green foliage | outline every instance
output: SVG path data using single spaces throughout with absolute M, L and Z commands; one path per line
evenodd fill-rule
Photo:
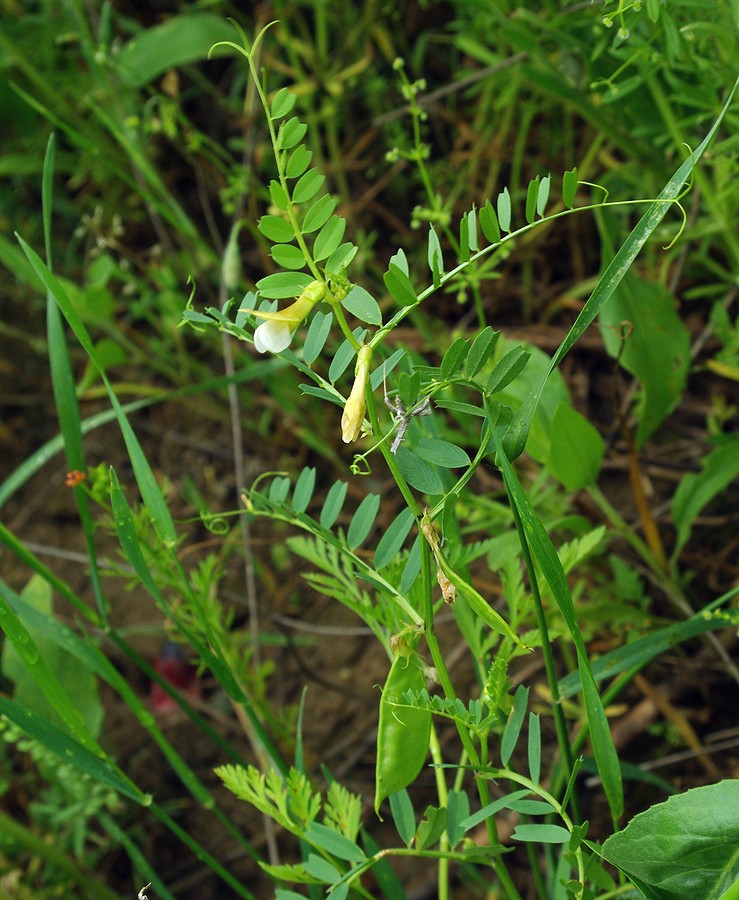
M 102 822 L 163 897 L 168 895 L 151 863 L 112 819 L 123 798 L 146 807 L 239 897 L 252 894 L 100 747 L 99 679 L 120 695 L 195 802 L 211 812 L 273 881 L 308 885 L 309 895 L 371 896 L 362 879 L 371 871 L 385 897 L 405 896 L 388 862 L 395 854 L 437 863 L 439 897 L 448 897 L 451 861 L 512 900 L 520 896 L 497 836 L 495 817 L 504 809 L 518 816 L 513 843 L 546 845 L 542 872 L 532 849 L 537 896 L 592 898 L 617 891 L 580 817 L 577 776 L 587 739 L 616 830 L 623 805 L 622 772 L 604 709 L 633 673 L 668 648 L 734 621 L 731 590 L 696 614 L 629 642 L 629 631 L 652 628 L 645 578 L 613 552 L 618 531 L 667 595 L 682 600 L 686 580 L 677 567 L 699 515 L 737 476 L 733 435 L 722 435 L 678 487 L 670 510 L 677 535 L 670 570 L 600 496 L 597 485 L 606 444 L 594 425 L 574 408 L 558 367 L 597 317 L 615 364 L 639 380 L 635 447 L 643 449 L 681 400 L 690 372 L 690 339 L 679 304 L 707 302 L 721 348 L 707 369 L 734 379 L 734 328 L 725 302 L 739 262 L 734 224 L 739 202 L 732 141 L 720 133 L 736 125 L 732 10 L 721 0 L 696 21 L 693 3 L 618 4 L 604 11 L 453 3 L 445 32 L 405 35 L 391 7 L 329 3 L 279 5 L 280 19 L 250 39 L 213 13 L 188 12 L 144 29 L 106 6 L 93 29 L 75 2 L 57 13 L 81 54 L 73 66 L 54 40 L 29 42 L 16 22 L 0 31 L 3 59 L 25 104 L 63 133 L 65 154 L 49 143 L 43 172 L 41 237 L 20 224 L 22 254 L 0 236 L 0 259 L 23 285 L 46 289 L 49 363 L 61 435 L 0 486 L 2 503 L 62 445 L 69 469 L 89 476 L 73 488 L 89 563 L 92 604 L 81 598 L 1 525 L 2 542 L 35 574 L 23 599 L 2 585 L 3 674 L 14 683 L 15 699 L 0 698 L 4 717 L 28 735 L 25 746 L 46 775 L 60 758 L 68 769 L 36 809 L 46 828 L 76 824 L 71 842 L 78 853 L 95 822 Z M 136 434 L 116 373 L 127 364 L 179 386 L 206 373 L 176 323 L 187 276 L 199 282 L 180 318 L 204 340 L 220 330 L 227 345 L 227 377 L 207 382 L 208 398 L 243 381 L 260 380 L 272 401 L 250 390 L 248 429 L 261 437 L 287 427 L 316 455 L 299 471 L 265 473 L 244 491 L 239 526 L 249 562 L 249 524 L 259 517 L 295 530 L 273 552 L 306 561 L 305 582 L 360 617 L 392 660 L 379 701 L 374 810 L 388 800 L 401 844 L 379 848 L 361 819 L 362 800 L 332 779 L 324 796 L 301 768 L 288 768 L 280 750 L 293 737 L 294 712 L 273 709 L 268 688 L 273 669 L 218 589 L 237 537 L 224 516 L 200 515 L 224 546 L 188 568 L 170 492 Z M 302 861 L 267 865 L 249 845 L 95 641 L 102 632 L 149 678 L 155 675 L 113 624 L 101 581 L 95 504 L 112 520 L 130 586 L 142 592 L 238 712 L 259 765 L 219 765 L 216 773 L 234 794 L 298 839 Z M 674 896 L 679 878 L 700 896 L 733 891 L 732 822 L 716 819 L 704 836 L 697 827 L 710 805 L 735 804 L 728 782 L 654 807 L 606 842 L 601 852 L 649 897 Z M 500 300 L 521 282 L 523 324 L 550 314 L 534 295 L 560 262 L 537 242 L 594 214 L 601 225 L 604 271 L 590 282 L 577 275 L 578 317 L 552 355 L 502 336 Z M 55 249 L 70 242 L 52 235 L 51 196 L 54 167 L 85 199 L 106 187 L 106 209 L 84 222 L 91 243 L 81 288 L 62 275 Z M 360 122 L 372 121 L 371 144 L 392 145 L 388 232 L 366 231 L 352 181 L 365 162 Z M 131 502 L 115 469 L 89 469 L 83 434 L 105 420 L 117 422 L 142 502 Z M 229 143 L 189 120 L 190 101 L 205 86 L 208 100 L 248 125 Z M 510 688 L 511 662 L 539 650 L 552 704 L 532 712 L 528 684 Z M 460 690 L 435 632 L 446 619 L 473 675 Z M 229 759 L 243 758 L 169 685 L 183 715 Z M 454 110 L 473 109 L 474 120 L 459 130 L 427 123 L 446 93 Z M 122 230 L 152 220 L 157 253 L 126 252 Z M 685 237 L 665 222 L 694 180 L 700 191 Z M 609 526 L 587 523 L 551 476 L 569 492 L 587 490 Z M 102 385 L 111 411 L 84 421 L 78 397 Z M 52 587 L 75 609 L 83 637 L 52 618 Z M 435 94 L 420 77 L 448 56 L 454 80 Z M 242 104 L 240 74 L 229 96 L 205 66 L 252 76 Z M 176 185 L 196 181 L 206 215 L 191 216 Z M 684 264 L 695 289 L 679 292 L 661 273 Z M 664 860 L 642 858 L 646 831 L 664 837 Z M 25 177 L 21 153 L 0 160 L 0 174 Z M 67 325 L 86 356 L 84 371 L 69 358 Z M 582 725 L 574 734 L 562 701 L 576 696 Z M 598 659 L 587 644 L 603 630 L 614 648 Z M 454 156 L 430 145 L 442 132 L 455 134 Z M 243 275 L 238 240 L 249 233 L 249 281 Z M 170 177 L 171 159 L 195 172 L 197 178 Z M 339 436 L 357 448 L 351 465 L 340 456 Z M 269 148 L 252 122 L 261 103 Z M 516 787 L 491 801 L 488 781 Z M 255 364 L 251 344 L 280 358 Z M 619 158 L 613 174 L 591 173 L 608 158 Z M 398 86 L 402 126 L 387 104 Z M 71 199 L 56 221 L 81 218 Z M 47 45 L 49 69 L 28 54 Z M 187 92 L 170 83 L 182 66 Z M 433 781 L 434 803 L 416 799 Z M 228 336 L 241 341 L 234 367 Z M 702 841 L 701 864 L 685 863 Z M 325 462 L 340 478 L 326 485 Z M 214 232 L 230 216 L 224 241 Z

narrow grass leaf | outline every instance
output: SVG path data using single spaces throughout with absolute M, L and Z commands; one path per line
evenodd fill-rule
M 40 691 L 68 729 L 71 735 L 84 747 L 102 757 L 104 753 L 86 725 L 78 709 L 67 694 L 54 673 L 26 627 L 2 593 L 0 593 L 0 627 Z
M 414 514 L 410 509 L 406 508 L 399 513 L 385 532 L 378 543 L 374 557 L 374 564 L 376 569 L 381 569 L 392 561 L 400 551 L 410 531 L 414 521 Z
M 529 689 L 519 684 L 514 697 L 513 706 L 505 727 L 501 740 L 500 750 L 502 763 L 507 767 L 517 743 L 522 728 L 526 713 Z
M 370 383 L 373 390 L 376 390 L 385 381 L 387 376 L 393 371 L 400 361 L 404 358 L 406 351 L 404 348 L 400 348 L 395 351 L 385 360 L 372 371 L 370 378 Z
M 104 368 L 99 362 L 92 342 L 85 326 L 59 281 L 31 247 L 18 235 L 19 241 L 29 260 L 60 308 L 76 337 L 100 375 L 119 424 L 142 498 L 157 534 L 166 546 L 173 546 L 176 542 L 176 533 L 173 521 L 147 459 L 107 378 Z
M 348 488 L 348 483 L 341 481 L 336 481 L 331 487 L 328 492 L 320 516 L 320 524 L 323 528 L 328 529 L 332 528 L 342 509 L 346 496 Z
M 363 499 L 360 504 L 351 520 L 347 533 L 347 543 L 350 549 L 355 549 L 361 545 L 368 535 L 374 523 L 380 504 L 380 496 L 375 494 L 367 494 Z
M 149 805 L 149 798 L 132 783 L 113 770 L 105 758 L 101 758 L 55 725 L 4 697 L 0 697 L 0 712 L 49 751 L 66 763 L 72 765 L 98 782 L 142 805 Z
M 618 757 L 603 706 L 591 670 L 586 648 L 578 626 L 573 602 L 563 568 L 551 541 L 519 482 L 504 452 L 498 432 L 491 421 L 490 425 L 492 437 L 496 450 L 496 463 L 500 468 L 511 503 L 515 505 L 533 554 L 538 563 L 567 626 L 576 649 L 585 705 L 593 750 L 613 818 L 618 819 L 623 811 L 623 790 Z
M 539 384 L 528 396 L 518 411 L 510 434 L 506 436 L 506 447 L 512 459 L 516 458 L 523 450 L 538 402 L 548 377 L 591 324 L 611 297 L 638 254 L 680 194 L 692 171 L 713 139 L 731 103 L 739 85 L 739 77 L 735 82 L 723 107 L 708 133 L 696 150 L 679 166 L 655 200 L 649 207 L 622 245 L 600 278 L 593 292 L 578 316 L 575 322 L 553 357 Z

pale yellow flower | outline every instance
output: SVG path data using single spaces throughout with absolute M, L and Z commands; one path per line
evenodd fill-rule
M 311 311 L 315 304 L 323 298 L 325 286 L 321 281 L 313 281 L 306 287 L 298 298 L 289 306 L 282 310 L 274 312 L 247 310 L 265 321 L 257 327 L 254 333 L 254 345 L 258 352 L 280 353 L 290 345 L 294 333 Z
M 342 440 L 346 443 L 355 442 L 360 435 L 366 409 L 366 389 L 369 378 L 369 368 L 373 349 L 368 345 L 364 345 L 359 349 L 355 371 L 355 380 L 350 394 L 346 402 L 341 421 L 342 433 Z

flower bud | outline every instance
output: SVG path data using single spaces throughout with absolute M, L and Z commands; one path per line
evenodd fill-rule
M 366 389 L 369 378 L 369 368 L 373 349 L 368 345 L 364 345 L 359 349 L 355 371 L 355 380 L 350 394 L 346 402 L 341 421 L 342 433 L 342 440 L 346 443 L 354 442 L 358 439 L 364 419 L 366 407 Z

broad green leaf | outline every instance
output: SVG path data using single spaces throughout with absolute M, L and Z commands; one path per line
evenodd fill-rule
M 501 232 L 495 211 L 489 199 L 480 211 L 479 219 L 481 228 L 485 237 L 491 245 L 499 242 L 501 238 Z
M 332 214 L 338 202 L 331 195 L 324 195 L 313 203 L 306 212 L 301 227 L 302 233 L 308 234 L 318 230 L 326 223 Z
M 394 265 L 402 271 L 405 275 L 409 275 L 409 267 L 406 255 L 403 249 L 399 248 L 389 261 L 390 266 Z
M 297 513 L 303 513 L 307 509 L 315 489 L 316 471 L 315 467 L 305 467 L 297 478 L 293 494 L 292 505 L 293 510 Z
M 371 374 L 370 381 L 373 390 L 376 390 L 385 381 L 387 377 L 404 357 L 406 353 L 405 349 L 399 347 L 394 353 L 375 368 Z
M 303 349 L 303 357 L 305 362 L 310 365 L 317 359 L 324 347 L 330 333 L 333 319 L 333 315 L 331 311 L 324 313 L 319 310 L 314 313 L 306 334 Z
M 44 712 L 50 707 L 56 714 L 74 739 L 98 756 L 104 756 L 103 752 L 85 722 L 78 708 L 67 693 L 52 669 L 48 661 L 41 651 L 50 649 L 43 645 L 40 649 L 23 622 L 6 599 L 4 594 L 0 593 L 0 626 L 16 655 L 14 660 L 8 653 L 4 654 L 3 663 L 4 670 L 10 668 L 8 675 L 19 675 L 19 662 L 23 665 L 25 671 L 37 688 L 39 693 L 33 692 L 33 697 L 25 690 L 25 698 L 35 701 L 43 697 L 48 705 L 39 704 Z
M 292 191 L 292 198 L 293 202 L 299 204 L 304 203 L 312 199 L 320 190 L 325 180 L 325 176 L 320 173 L 315 169 L 311 169 L 302 176 L 298 181 Z
M 638 378 L 642 386 L 643 395 L 637 407 L 639 422 L 636 435 L 637 446 L 641 447 L 678 403 L 685 387 L 690 364 L 690 336 L 676 310 L 676 299 L 661 285 L 648 282 L 629 274 L 622 281 L 607 307 L 601 312 L 600 319 L 606 349 L 625 369 Z M 622 322 L 631 323 L 631 331 L 623 343 L 619 336 Z
M 511 837 L 516 840 L 527 842 L 559 844 L 564 844 L 569 842 L 570 838 L 570 833 L 566 828 L 557 825 L 537 824 L 518 824 Z
M 411 799 L 406 789 L 404 788 L 391 794 L 389 798 L 391 812 L 396 829 L 402 841 L 409 847 L 411 844 L 415 835 L 416 822 L 415 815 Z
M 292 227 L 288 221 L 280 216 L 270 215 L 265 215 L 260 218 L 258 225 L 258 230 L 274 243 L 290 243 L 295 237 Z
M 576 167 L 571 170 L 565 172 L 563 176 L 562 185 L 562 192 L 564 205 L 569 209 L 573 209 L 574 205 L 575 197 L 578 185 L 578 171 Z
M 353 285 L 341 303 L 344 308 L 359 320 L 365 323 L 378 326 L 382 324 L 382 314 L 378 303 L 369 293 L 366 289 L 358 285 Z
M 313 276 L 306 273 L 279 272 L 269 275 L 259 280 L 256 285 L 259 292 L 262 296 L 272 299 L 285 299 L 297 297 L 313 280 Z
M 497 219 L 501 230 L 505 232 L 510 232 L 511 218 L 511 198 L 507 187 L 498 195 L 497 202 Z
M 374 523 L 380 504 L 380 496 L 375 494 L 367 494 L 362 500 L 351 521 L 347 533 L 347 543 L 350 549 L 355 549 L 361 545 L 368 535 Z
M 501 740 L 500 750 L 502 765 L 507 767 L 517 743 L 525 717 L 527 708 L 529 689 L 520 684 L 514 696 L 513 707 L 506 724 Z
M 271 114 L 274 119 L 279 119 L 289 114 L 295 106 L 298 97 L 286 88 L 281 88 L 275 93 L 271 106 Z
M 549 458 L 547 462 L 547 468 L 568 490 L 573 491 L 594 484 L 599 473 L 604 453 L 605 442 L 595 427 L 577 411 L 567 403 L 560 403 L 556 408 L 552 424 Z
M 670 900 L 700 898 L 716 900 L 733 888 L 739 879 L 739 780 L 725 780 L 720 783 L 692 789 L 682 794 L 673 796 L 634 817 L 622 831 L 608 838 L 600 849 L 603 858 L 623 871 L 649 900 Z
M 383 277 L 384 282 L 387 289 L 395 301 L 401 306 L 408 306 L 416 304 L 418 298 L 414 288 L 407 274 L 395 264 L 391 263 L 388 270 Z
M 457 468 L 470 466 L 471 461 L 469 455 L 461 448 L 444 440 L 433 438 L 424 438 L 419 440 L 414 450 L 421 459 L 444 468 Z
M 340 244 L 343 238 L 346 226 L 346 220 L 338 216 L 332 216 L 320 230 L 315 239 L 313 247 L 313 256 L 316 261 L 322 260 L 330 256 L 337 248 Z
M 291 149 L 301 141 L 307 132 L 307 125 L 301 121 L 297 116 L 292 118 L 281 124 L 278 131 L 276 142 L 276 149 L 287 150 Z
M 402 656 L 395 656 L 381 696 L 378 729 L 376 764 L 376 781 L 374 807 L 376 812 L 384 799 L 410 785 L 419 774 L 427 756 L 431 731 L 431 711 L 409 707 L 404 697 L 407 690 L 418 692 L 426 688 L 423 672 L 415 659 Z
M 303 865 L 307 873 L 319 881 L 328 884 L 333 884 L 339 880 L 341 876 L 341 872 L 330 862 L 324 858 L 315 854 L 309 854 L 307 860 Z
M 320 516 L 320 524 L 323 528 L 330 529 L 334 524 L 343 506 L 346 496 L 348 488 L 348 483 L 341 481 L 337 481 L 332 485 L 327 494 Z
M 399 513 L 385 532 L 378 543 L 374 557 L 374 564 L 376 569 L 381 569 L 394 559 L 402 547 L 410 531 L 414 521 L 414 514 L 410 509 L 406 508 Z
M 496 332 L 491 326 L 486 326 L 475 338 L 466 356 L 464 367 L 464 372 L 467 378 L 474 378 L 485 365 L 494 351 L 500 332 Z
M 459 372 L 464 362 L 469 349 L 468 341 L 462 337 L 457 337 L 449 346 L 445 352 L 441 362 L 439 373 L 441 381 L 448 381 Z
M 304 833 L 305 840 L 317 847 L 340 859 L 352 862 L 361 862 L 367 858 L 362 849 L 355 843 L 333 829 L 312 821 Z
M 726 489 L 730 483 L 739 477 L 739 435 L 725 435 L 714 449 L 703 458 L 701 472 L 686 474 L 679 483 L 672 500 L 672 519 L 677 529 L 677 541 L 673 555 L 675 559 L 690 537 L 695 519 L 708 503 Z
M 170 18 L 161 24 L 143 30 L 108 58 L 125 84 L 137 88 L 148 84 L 168 70 L 208 58 L 210 49 L 215 43 L 233 40 L 233 29 L 222 16 L 206 13 L 188 13 Z M 212 56 L 222 56 L 234 52 L 226 47 L 215 47 Z
M 466 215 L 465 219 L 467 223 L 467 246 L 470 252 L 474 253 L 478 251 L 479 247 L 477 231 L 477 211 L 474 204 L 472 208 Z
M 397 448 L 396 459 L 399 469 L 409 485 L 424 494 L 435 495 L 443 493 L 444 488 L 442 479 L 437 471 L 428 463 L 402 445 Z
M 297 178 L 304 174 L 311 162 L 313 154 L 304 145 L 299 144 L 291 154 L 287 162 L 285 169 L 285 176 L 292 179 Z
M 291 244 L 274 244 L 270 252 L 272 257 L 277 265 L 290 270 L 300 270 L 306 266 L 306 261 L 302 252 L 298 247 Z
M 53 612 L 51 585 L 39 575 L 33 575 L 21 593 L 18 604 L 9 596 L 2 596 L 14 610 L 26 628 L 40 655 L 66 696 L 74 699 L 73 706 L 80 713 L 86 729 L 93 737 L 98 738 L 103 718 L 103 710 L 98 688 L 98 681 L 93 667 L 67 649 L 59 634 L 60 626 Z M 31 669 L 10 640 L 5 640 L 2 649 L 2 673 L 14 684 L 13 699 L 26 708 L 37 713 L 48 721 L 60 726 L 64 724 L 61 713 L 39 685 Z

